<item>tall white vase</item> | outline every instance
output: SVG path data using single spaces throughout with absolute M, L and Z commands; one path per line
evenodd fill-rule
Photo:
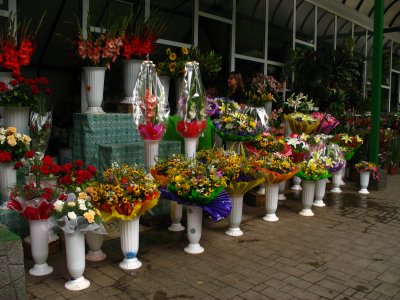
M 5 107 L 4 116 L 4 123 L 5 127 L 16 127 L 18 133 L 29 135 L 29 112 L 30 108 L 28 107 Z
M 160 140 L 142 140 L 144 141 L 145 149 L 145 166 L 148 170 L 149 169 L 155 166 L 159 151 L 159 146 Z
M 102 108 L 104 85 L 104 81 L 105 77 L 106 67 L 83 67 L 83 73 L 85 86 L 86 96 L 88 107 L 85 113 L 90 114 L 103 114 L 105 113 Z
M 200 246 L 199 242 L 201 238 L 202 230 L 202 208 L 197 206 L 187 206 L 187 233 L 189 241 L 189 245 L 183 249 L 184 251 L 191 254 L 198 254 L 204 252 L 204 247 Z
M 286 187 L 286 181 L 283 181 L 279 183 L 279 191 L 278 200 L 282 201 L 285 200 L 286 200 L 286 198 L 284 194 Z
M 340 171 L 341 173 L 341 180 L 340 185 L 342 185 L 340 186 L 345 185 L 344 179 L 346 174 L 346 164 L 345 164 Z
M 1 199 L 0 203 L 5 202 L 9 200 L 9 188 L 16 184 L 17 179 L 16 170 L 14 170 L 14 163 L 0 163 L 0 195 Z
M 172 223 L 171 224 L 168 228 L 169 231 L 177 232 L 185 230 L 185 227 L 181 225 L 182 214 L 183 206 L 175 201 L 171 201 L 170 204 L 170 215 Z
M 294 176 L 293 179 L 293 187 L 292 185 L 291 189 L 297 191 L 301 191 L 302 189 L 302 187 L 300 185 L 302 181 L 300 177 L 296 176 Z
M 323 198 L 325 194 L 326 188 L 327 179 L 319 179 L 321 180 L 317 180 L 316 184 L 315 195 L 314 199 L 313 206 L 320 207 L 324 207 L 325 205 L 324 201 L 323 203 Z
M 64 284 L 65 288 L 69 290 L 76 291 L 82 290 L 88 288 L 90 285 L 90 283 L 83 275 L 85 268 L 85 232 L 80 231 L 76 231 L 72 233 L 68 233 L 64 232 L 66 253 L 67 264 L 67 268 L 71 277 L 71 279 Z
M 314 214 L 311 209 L 311 208 L 313 204 L 314 197 L 316 185 L 316 181 L 314 180 L 303 180 L 303 186 L 301 198 L 302 200 L 302 205 L 303 207 L 299 214 L 303 216 L 314 216 Z
M 330 192 L 335 193 L 342 193 L 342 189 L 341 191 L 340 186 L 342 179 L 342 175 L 341 170 L 338 171 L 330 173 L 332 174 L 332 190 L 331 188 Z
M 265 104 L 265 109 L 267 114 L 269 115 L 271 113 L 272 109 L 272 101 L 267 101 Z
M 106 255 L 101 249 L 104 238 L 104 234 L 100 234 L 90 231 L 88 231 L 85 236 L 86 242 L 88 246 L 89 250 L 86 254 L 85 256 L 86 260 L 91 261 L 100 261 L 105 259 Z
M 361 188 L 358 192 L 358 193 L 365 194 L 369 194 L 369 191 L 367 189 L 369 184 L 370 172 L 371 171 L 361 171 L 360 174 L 360 184 Z
M 197 146 L 197 142 L 198 138 L 184 138 L 185 154 L 186 157 L 191 158 L 195 158 L 196 154 Z
M 121 103 L 128 104 L 132 104 L 133 102 L 133 92 L 140 70 L 142 61 L 140 60 L 136 60 L 133 59 L 129 60 L 124 60 L 123 62 L 123 66 L 124 88 L 124 93 L 125 97 Z
M 137 259 L 137 255 L 139 247 L 139 217 L 136 217 L 132 220 L 121 220 L 121 249 L 124 256 L 123 261 L 119 264 L 120 268 L 128 270 L 139 269 L 143 264 Z
M 169 94 L 170 78 L 171 80 L 170 76 L 158 76 L 159 79 L 161 83 L 164 88 L 165 96 L 166 101 L 168 102 Z
M 29 271 L 30 274 L 34 276 L 43 276 L 49 274 L 53 272 L 53 268 L 47 264 L 48 252 L 48 241 L 49 237 L 48 230 L 48 225 L 47 220 L 29 220 L 31 240 L 31 252 L 35 265 Z
M 265 183 L 265 203 L 266 215 L 262 218 L 266 221 L 275 222 L 273 221 L 277 221 L 280 219 L 276 216 L 276 212 L 278 204 L 279 184 L 280 183 L 273 184 L 269 183 Z
M 234 237 L 243 235 L 243 231 L 240 228 L 240 226 L 242 218 L 243 198 L 244 194 L 230 194 L 230 196 L 232 204 L 232 208 L 230 213 L 228 217 L 229 224 L 229 228 L 225 231 L 225 234 L 229 235 Z
M 226 150 L 231 150 L 238 154 L 240 154 L 240 144 L 239 142 L 231 141 L 225 141 L 226 146 Z

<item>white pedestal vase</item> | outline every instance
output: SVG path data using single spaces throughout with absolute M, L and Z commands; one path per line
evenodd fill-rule
M 105 77 L 106 67 L 84 67 L 83 70 L 84 82 L 85 84 L 86 98 L 88 106 L 87 111 L 84 113 L 91 114 L 103 114 L 105 113 L 102 108 L 104 85 L 104 81 Z
M 272 109 L 272 101 L 267 101 L 265 104 L 265 109 L 267 114 L 269 115 L 271 113 Z
M 240 228 L 241 221 L 242 217 L 243 201 L 243 194 L 230 194 L 230 196 L 232 204 L 232 208 L 230 213 L 228 217 L 229 224 L 229 228 L 225 232 L 227 235 L 235 237 L 238 236 L 242 236 L 243 232 Z
M 321 180 L 317 180 L 316 184 L 315 195 L 314 199 L 313 206 L 320 207 L 324 207 L 325 205 L 324 201 L 323 203 L 323 198 L 325 194 L 326 188 L 327 179 L 319 179 Z
M 170 76 L 158 76 L 158 79 L 159 77 L 161 83 L 164 88 L 165 96 L 166 101 L 168 102 L 169 97 L 169 93 L 170 79 L 171 79 Z
M 279 184 L 280 183 L 273 184 L 269 183 L 265 183 L 265 203 L 266 215 L 262 218 L 266 221 L 275 222 L 273 221 L 277 221 L 280 219 L 276 216 L 276 212 L 278 204 Z
M 177 232 L 185 230 L 185 227 L 181 225 L 182 213 L 183 206 L 175 201 L 171 201 L 170 204 L 170 215 L 172 223 L 171 224 L 168 228 L 169 231 Z
M 345 178 L 346 170 L 346 164 L 345 167 L 344 165 L 340 171 L 341 173 L 341 179 L 340 186 L 345 185 L 344 178 Z
M 0 197 L 1 202 L 5 202 L 9 200 L 9 194 L 10 190 L 9 189 L 16 184 L 17 180 L 16 170 L 14 170 L 14 163 L 0 163 Z
M 34 276 L 42 276 L 47 275 L 53 272 L 53 268 L 46 263 L 48 256 L 48 241 L 49 237 L 48 230 L 48 225 L 47 220 L 29 220 L 30 234 L 32 238 L 31 245 L 31 252 L 35 265 L 29 271 L 30 274 Z
M 231 150 L 238 154 L 240 154 L 240 144 L 239 142 L 231 141 L 225 141 L 226 146 L 226 150 Z
M 30 108 L 28 107 L 5 107 L 4 116 L 4 123 L 5 127 L 16 127 L 18 133 L 29 135 L 29 114 Z
M 197 142 L 198 138 L 184 138 L 185 154 L 185 156 L 191 158 L 195 158 L 196 154 L 197 146 Z
M 123 261 L 119 265 L 121 269 L 131 270 L 140 268 L 143 264 L 136 258 L 139 247 L 139 217 L 136 217 L 132 220 L 121 220 L 121 249 L 124 256 Z
M 283 181 L 279 183 L 279 191 L 278 200 L 282 201 L 285 200 L 286 200 L 286 198 L 284 194 L 286 187 L 286 181 Z
M 100 261 L 105 259 L 106 255 L 101 249 L 104 238 L 104 235 L 102 234 L 95 233 L 91 231 L 88 231 L 85 236 L 86 242 L 88 246 L 89 250 L 86 254 L 85 256 L 86 260 L 91 261 Z
M 303 207 L 299 214 L 303 216 L 314 216 L 314 214 L 311 209 L 311 208 L 313 204 L 314 197 L 316 185 L 316 181 L 314 180 L 303 180 L 303 186 L 301 198 L 302 200 L 302 205 Z
M 293 186 L 290 188 L 291 190 L 300 191 L 302 190 L 302 187 L 300 185 L 302 181 L 300 177 L 296 176 L 294 176 L 293 179 Z
M 155 166 L 159 151 L 159 146 L 160 140 L 142 140 L 144 141 L 145 149 L 145 166 L 147 169 L 148 170 L 153 167 Z
M 87 288 L 90 286 L 90 282 L 86 278 L 82 277 L 85 269 L 85 232 L 79 231 L 74 231 L 76 232 L 70 233 L 64 232 L 66 253 L 67 264 L 67 268 L 71 277 L 71 279 L 64 284 L 65 288 L 69 290 L 76 291 L 82 290 Z
M 121 103 L 128 104 L 132 104 L 133 100 L 133 92 L 141 66 L 142 61 L 140 60 L 136 60 L 132 59 L 130 60 L 123 60 L 123 66 L 124 88 L 124 93 L 125 97 Z
M 332 190 L 331 188 L 330 192 L 335 193 L 342 193 L 342 190 L 340 188 L 340 184 L 342 179 L 342 175 L 341 170 L 338 171 L 330 173 L 332 174 Z
M 201 238 L 202 230 L 202 208 L 197 206 L 187 206 L 187 233 L 189 241 L 189 245 L 183 249 L 184 251 L 191 254 L 198 254 L 204 252 L 204 247 L 200 246 L 199 242 Z
M 369 184 L 370 172 L 371 171 L 361 171 L 360 174 L 360 184 L 361 188 L 358 192 L 358 193 L 365 194 L 369 194 L 369 191 L 367 189 Z
M 258 191 L 257 189 L 257 194 L 261 195 L 265 195 L 266 192 L 265 183 L 261 183 L 259 186 Z

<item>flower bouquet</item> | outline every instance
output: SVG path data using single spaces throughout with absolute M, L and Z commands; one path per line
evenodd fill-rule
M 312 100 L 307 98 L 309 97 L 308 96 L 301 93 L 297 94 L 297 96 L 294 92 L 290 97 L 285 100 L 284 105 L 284 112 L 289 114 L 295 112 L 297 112 L 308 113 L 314 109 L 314 104 Z
M 268 156 L 263 158 L 261 163 L 263 171 L 264 171 L 265 175 L 264 181 L 268 184 L 276 184 L 288 180 L 294 176 L 297 172 L 299 168 L 298 168 L 297 164 L 292 161 L 290 157 L 287 156 L 280 153 L 275 152 Z
M 277 136 L 265 131 L 255 137 L 253 141 L 247 142 L 244 145 L 247 152 L 252 155 L 261 156 L 268 156 L 273 153 L 281 153 L 289 157 L 292 153 L 292 149 L 285 141 L 285 140 L 281 135 Z
M 288 122 L 291 129 L 293 133 L 302 134 L 302 133 L 309 134 L 319 125 L 319 120 L 314 117 L 311 115 L 296 112 L 288 115 L 285 115 L 285 118 Z
M 60 187 L 62 187 L 65 191 L 70 192 L 74 192 L 78 190 L 84 191 L 91 183 L 95 178 L 97 170 L 94 166 L 90 165 L 85 166 L 85 163 L 81 160 L 76 160 L 72 163 L 67 163 L 61 166 L 60 176 L 57 181 Z
M 362 172 L 370 172 L 374 180 L 379 181 L 380 177 L 379 169 L 377 165 L 374 163 L 366 161 L 360 161 L 359 163 L 355 164 L 355 169 L 356 167 L 357 172 L 361 173 Z
M 332 142 L 337 144 L 340 146 L 344 153 L 346 161 L 350 160 L 354 155 L 357 150 L 363 143 L 363 139 L 357 135 L 353 136 L 348 135 L 350 134 L 344 133 L 341 133 L 337 134 L 333 137 Z
M 168 179 L 167 172 L 169 169 L 174 167 L 179 164 L 188 164 L 188 160 L 185 160 L 184 156 L 180 154 L 174 154 L 165 159 L 158 159 L 154 167 L 153 167 L 149 170 L 151 174 L 155 179 L 162 187 L 166 187 L 169 181 Z
M 321 161 L 321 162 L 325 167 L 328 171 L 330 174 L 337 172 L 343 168 L 345 166 L 346 162 L 345 158 L 343 154 L 343 153 L 338 145 L 330 143 L 326 146 L 323 147 L 319 150 L 318 150 L 311 152 L 311 157 Z
M 277 95 L 277 91 L 281 88 L 281 84 L 272 76 L 264 75 L 266 74 L 257 73 L 252 79 L 250 86 L 250 90 L 247 95 L 249 99 L 249 105 L 257 107 L 265 107 L 269 101 L 272 105 L 272 101 L 276 101 Z M 272 110 L 268 109 L 267 113 L 270 113 Z
M 292 134 L 290 136 L 285 138 L 285 140 L 286 144 L 290 146 L 292 151 L 291 157 L 293 161 L 297 163 L 303 161 L 304 159 L 304 155 L 308 152 L 310 148 L 308 143 L 306 142 L 305 137 L 304 135 Z
M 216 97 L 218 98 L 207 98 L 207 102 L 206 113 L 212 120 L 220 118 L 222 114 L 228 114 L 232 113 L 237 112 L 241 109 L 238 103 L 228 98 L 220 97 Z
M 318 180 L 331 177 L 331 176 L 325 166 L 320 160 L 315 158 L 312 158 L 308 160 L 300 163 L 299 164 L 299 171 L 296 173 L 296 177 L 297 176 L 304 180 Z
M 319 120 L 320 123 L 319 123 L 318 127 L 315 128 L 315 133 L 329 134 L 332 130 L 340 124 L 340 122 L 334 117 L 331 114 L 323 113 L 316 111 L 311 114 L 315 117 L 315 118 Z
M 167 48 L 165 52 L 167 58 L 162 62 L 157 63 L 157 73 L 161 76 L 171 76 L 177 78 L 184 75 L 185 71 L 185 63 L 191 60 L 192 55 L 190 49 L 183 46 L 180 50 L 180 55 L 178 55 L 176 51 L 171 50 L 171 48 Z
M 280 108 L 277 110 L 275 109 L 271 111 L 272 112 L 268 115 L 269 119 L 269 124 L 270 128 L 269 131 L 274 134 L 277 135 L 283 135 L 285 134 L 285 130 L 282 112 L 283 114 L 283 110 L 284 109 Z

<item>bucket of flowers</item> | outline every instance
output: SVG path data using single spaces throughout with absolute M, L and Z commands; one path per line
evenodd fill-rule
M 379 169 L 377 165 L 374 163 L 366 161 L 360 161 L 359 163 L 355 164 L 356 171 L 360 173 L 360 184 L 361 188 L 358 192 L 362 194 L 369 194 L 368 187 L 370 175 L 372 175 L 373 179 L 377 181 L 379 181 L 380 177 Z

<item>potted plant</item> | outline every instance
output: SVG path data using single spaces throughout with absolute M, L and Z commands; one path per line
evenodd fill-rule
M 389 168 L 388 173 L 391 175 L 395 175 L 398 173 L 398 169 L 400 161 L 400 136 L 395 134 L 394 134 L 389 141 L 388 152 Z

